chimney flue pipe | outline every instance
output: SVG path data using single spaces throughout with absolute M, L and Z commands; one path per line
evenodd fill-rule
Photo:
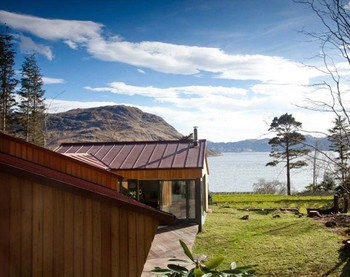
M 194 126 L 193 136 L 193 140 L 194 146 L 198 146 L 198 129 L 197 131 L 198 127 L 196 126 Z

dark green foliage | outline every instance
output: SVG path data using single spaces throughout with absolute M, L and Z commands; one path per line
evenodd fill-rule
M 347 181 L 349 178 L 349 161 L 350 155 L 349 136 L 350 132 L 348 123 L 346 119 L 339 116 L 334 120 L 334 124 L 333 128 L 329 129 L 329 139 L 331 143 L 330 150 L 336 152 L 338 156 L 336 157 L 335 170 L 335 174 L 340 182 L 342 186 L 346 186 Z
M 334 179 L 333 178 L 331 173 L 326 171 L 324 174 L 322 182 L 320 184 L 321 190 L 324 191 L 334 191 L 336 187 L 336 183 Z
M 294 117 L 290 114 L 286 113 L 279 117 L 275 117 L 270 125 L 269 130 L 277 135 L 268 141 L 272 148 L 270 155 L 274 160 L 266 164 L 266 166 L 275 166 L 281 162 L 285 163 L 287 174 L 287 194 L 290 195 L 291 193 L 290 170 L 293 169 L 300 168 L 308 164 L 304 161 L 299 159 L 310 152 L 310 150 L 304 148 L 302 144 L 305 140 L 305 136 L 298 132 L 301 129 L 302 125 L 300 122 L 296 121 Z
M 42 76 L 34 54 L 26 56 L 26 57 L 23 63 L 20 74 L 21 74 L 21 88 L 19 92 L 20 97 L 20 101 L 18 114 L 19 118 L 19 124 L 21 128 L 21 132 L 26 141 L 41 145 L 44 145 L 44 136 L 45 112 L 44 95 L 45 91 L 42 89 L 43 83 Z
M 13 68 L 14 64 L 15 52 L 13 48 L 12 36 L 8 34 L 8 30 L 7 26 L 5 32 L 0 32 L 0 130 L 7 133 L 12 132 L 12 125 L 14 118 L 14 106 L 16 105 L 15 96 L 15 88 L 18 82 L 15 78 L 15 72 Z

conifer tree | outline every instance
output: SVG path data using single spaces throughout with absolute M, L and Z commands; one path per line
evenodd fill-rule
M 329 133 L 328 137 L 331 143 L 330 150 L 336 152 L 338 156 L 336 158 L 335 172 L 337 177 L 340 181 L 342 186 L 346 186 L 347 179 L 349 178 L 349 171 L 350 149 L 349 140 L 350 132 L 348 123 L 346 119 L 339 116 L 334 120 L 334 124 L 333 128 L 329 129 Z
M 12 125 L 14 117 L 14 106 L 16 105 L 15 94 L 15 88 L 18 82 L 15 77 L 14 64 L 15 52 L 13 48 L 12 37 L 8 32 L 8 28 L 6 26 L 5 32 L 0 32 L 0 131 L 8 133 L 12 131 Z
M 290 195 L 291 193 L 291 189 L 290 170 L 293 169 L 300 168 L 307 165 L 307 163 L 299 158 L 309 153 L 309 150 L 303 148 L 303 146 L 301 143 L 305 141 L 305 136 L 298 132 L 301 129 L 302 123 L 296 121 L 294 117 L 290 114 L 284 114 L 279 117 L 275 117 L 270 125 L 269 131 L 275 132 L 276 136 L 270 139 L 269 143 L 272 147 L 270 156 L 276 159 L 266 164 L 266 166 L 275 166 L 281 162 L 285 163 L 286 170 L 287 176 L 287 194 Z
M 20 72 L 21 78 L 21 87 L 19 92 L 20 98 L 20 103 L 18 107 L 19 123 L 23 136 L 26 141 L 40 145 L 44 145 L 45 135 L 44 137 L 45 114 L 44 93 L 46 92 L 42 89 L 43 83 L 42 76 L 39 68 L 37 64 L 35 55 L 31 54 L 26 56 Z

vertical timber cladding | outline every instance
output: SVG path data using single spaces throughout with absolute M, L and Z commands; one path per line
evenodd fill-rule
M 0 171 L 0 191 L 1 189 L 0 198 L 0 219 L 1 217 L 0 224 L 0 276 L 9 276 L 9 268 L 10 246 L 10 206 L 11 200 L 9 196 L 11 193 L 11 188 L 8 184 L 10 183 L 10 176 Z
M 43 185 L 0 171 L 0 187 L 2 192 L 0 198 L 0 213 L 1 217 L 0 226 L 0 276 L 137 276 L 141 275 L 145 261 L 158 225 L 158 220 L 152 217 L 92 199 Z

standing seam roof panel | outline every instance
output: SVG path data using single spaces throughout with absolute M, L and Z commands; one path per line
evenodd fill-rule
M 134 168 L 135 163 L 137 162 L 138 158 L 144 147 L 144 145 L 138 145 L 140 144 L 136 145 L 130 150 L 130 151 L 127 157 L 121 167 L 121 169 L 125 169 Z
M 100 150 L 100 146 L 91 144 L 91 147 L 88 151 L 88 153 L 95 156 L 98 151 Z
M 125 145 L 115 145 L 114 149 L 115 151 L 114 156 L 112 160 L 109 164 L 110 168 L 114 169 L 118 163 L 118 161 L 115 161 L 119 158 L 118 157 L 124 146 Z
M 179 143 L 173 163 L 172 167 L 177 168 L 184 168 L 185 166 L 186 160 L 188 155 L 187 155 L 189 151 L 189 144 L 187 143 Z
M 121 169 L 127 158 L 130 153 L 134 147 L 134 145 L 128 144 L 124 144 L 124 145 L 120 152 L 119 151 L 118 159 L 115 160 L 113 164 L 116 166 L 111 169 Z
M 197 147 L 193 146 L 189 149 L 189 151 L 188 156 L 186 162 L 185 167 L 190 168 L 201 166 L 200 161 L 198 161 L 199 154 L 202 150 L 200 146 Z
M 134 168 L 145 168 L 147 165 L 149 161 L 152 156 L 153 153 L 156 146 L 157 145 L 153 145 L 145 144 L 145 145 L 142 151 L 139 156 L 138 160 L 137 161 L 134 165 Z
M 102 145 L 99 150 L 98 150 L 94 156 L 102 161 L 103 159 L 109 151 L 113 146 L 111 145 Z
M 167 145 L 162 143 L 163 144 L 156 144 L 156 146 L 148 163 L 146 167 L 147 168 L 152 169 L 159 168 L 161 160 L 164 155 L 165 150 Z
M 91 145 L 82 145 L 81 148 L 76 151 L 76 153 L 82 154 L 84 153 L 88 153 L 88 152 L 91 147 Z
M 175 168 L 203 168 L 205 161 L 205 152 L 206 144 L 205 140 L 199 140 L 198 146 L 194 146 L 191 141 L 185 141 L 131 142 L 101 143 L 80 143 L 64 144 L 57 148 L 56 152 L 63 154 L 71 155 L 76 154 L 76 155 L 89 154 L 111 169 L 155 169 L 162 168 L 166 169 Z
M 204 149 L 205 151 L 204 143 L 202 143 L 201 145 L 200 143 L 200 147 L 199 151 L 200 150 L 198 154 L 198 158 L 197 160 L 198 162 L 197 167 L 203 167 L 204 165 L 204 154 L 205 156 Z
M 162 159 L 160 165 L 161 168 L 171 168 L 174 160 L 178 145 L 178 143 L 176 144 L 169 144 L 169 142 L 166 146 L 166 150 L 165 151 Z
M 110 163 L 113 159 L 113 157 L 109 157 L 111 156 L 108 154 L 112 153 L 113 155 L 112 149 L 113 151 L 114 146 L 113 144 L 104 156 L 103 156 L 101 160 L 106 164 L 109 165 Z

